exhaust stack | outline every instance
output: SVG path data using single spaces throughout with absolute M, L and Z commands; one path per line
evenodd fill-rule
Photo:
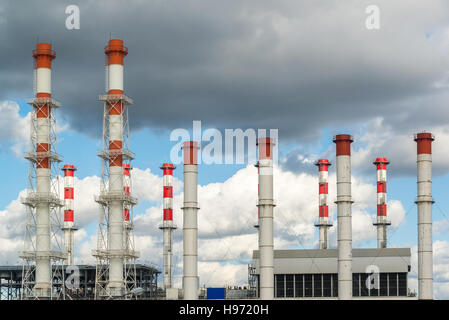
M 319 159 L 315 164 L 319 170 L 319 218 L 318 222 L 315 226 L 319 228 L 319 249 L 328 249 L 328 230 L 332 225 L 329 221 L 327 196 L 328 198 L 328 168 L 331 164 L 328 159 Z
M 348 300 L 352 299 L 352 222 L 351 207 L 353 202 L 351 195 L 351 144 L 353 140 L 351 136 L 346 134 L 341 134 L 334 137 L 333 141 L 336 145 L 336 151 L 337 191 L 337 200 L 336 200 L 338 215 L 338 295 L 340 300 Z
M 177 228 L 173 222 L 173 170 L 177 168 L 171 163 L 165 163 L 159 168 L 163 170 L 163 224 L 159 227 L 163 232 L 163 250 L 164 272 L 164 286 L 166 290 L 172 287 L 172 280 L 173 266 L 172 259 L 173 255 L 172 248 L 172 231 Z
M 418 298 L 422 300 L 433 300 L 433 283 L 432 238 L 432 205 L 434 202 L 432 196 L 432 154 L 431 145 L 434 140 L 434 136 L 430 133 L 417 133 L 414 138 L 417 143 L 417 198 L 416 203 L 418 207 Z
M 387 248 L 387 226 L 391 224 L 387 219 L 387 181 L 387 173 L 386 169 L 389 162 L 386 158 L 377 158 L 373 163 L 377 169 L 377 219 L 374 224 L 377 228 L 377 238 L 378 248 Z
M 31 151 L 25 154 L 25 158 L 31 162 L 29 174 L 30 181 L 27 196 L 22 202 L 27 208 L 28 218 L 25 240 L 25 248 L 22 257 L 26 262 L 23 273 L 22 295 L 26 297 L 32 297 L 40 299 L 49 299 L 54 297 L 53 282 L 53 265 L 57 265 L 59 260 L 63 261 L 63 253 L 52 249 L 51 230 L 54 223 L 50 216 L 55 215 L 62 203 L 59 199 L 59 189 L 53 185 L 52 176 L 52 168 L 58 169 L 56 163 L 61 161 L 55 147 L 56 141 L 55 129 L 56 125 L 54 111 L 60 104 L 52 98 L 51 89 L 51 76 L 52 62 L 56 56 L 50 43 L 38 43 L 36 48 L 33 52 L 34 64 L 34 80 L 35 98 L 28 102 L 33 108 L 31 115 Z M 31 267 L 35 262 L 35 279 L 30 278 Z M 30 234 L 30 230 L 35 230 L 35 236 Z M 35 183 L 30 180 L 35 176 Z
M 197 255 L 198 231 L 197 212 L 199 208 L 197 197 L 197 177 L 198 173 L 197 162 L 197 151 L 199 147 L 196 141 L 188 141 L 183 143 L 184 159 L 184 194 L 183 215 L 183 248 L 184 252 L 183 257 L 183 265 L 184 273 L 183 277 L 184 295 L 184 300 L 197 300 L 199 285 Z
M 67 255 L 67 259 L 65 260 L 65 264 L 70 265 L 74 265 L 74 232 L 77 230 L 74 225 L 74 172 L 77 170 L 74 165 L 70 165 L 66 164 L 62 169 L 64 172 L 64 199 L 65 203 L 64 218 L 64 224 L 63 228 L 64 234 L 64 240 L 65 252 Z
M 274 298 L 274 279 L 273 226 L 273 209 L 275 205 L 273 198 L 273 147 L 275 143 L 274 139 L 270 138 L 259 138 L 257 142 L 259 159 L 258 163 L 259 195 L 258 203 L 259 213 L 259 250 L 260 290 L 260 299 L 266 300 L 270 300 Z

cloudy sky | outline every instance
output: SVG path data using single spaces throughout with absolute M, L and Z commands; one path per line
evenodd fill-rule
M 57 111 L 59 150 L 66 163 L 77 165 L 75 212 L 78 226 L 76 258 L 79 262 L 92 263 L 91 250 L 95 247 L 97 208 L 92 196 L 99 193 L 100 160 L 95 153 L 101 148 L 102 108 L 97 96 L 104 92 L 104 47 L 111 36 L 123 39 L 130 52 L 125 60 L 125 92 L 136 101 L 129 111 L 131 131 L 130 147 L 136 154 L 133 173 L 133 189 L 140 202 L 135 209 L 136 241 L 142 256 L 141 261 L 161 265 L 162 240 L 160 231 L 162 184 L 160 164 L 170 160 L 170 151 L 176 142 L 170 141 L 170 134 L 176 127 L 191 131 L 193 120 L 200 120 L 204 129 L 277 129 L 279 137 L 279 165 L 275 171 L 275 248 L 313 248 L 317 246 L 317 233 L 313 224 L 317 215 L 317 173 L 313 162 L 320 157 L 336 158 L 331 136 L 338 133 L 353 134 L 353 225 L 354 247 L 375 247 L 376 177 L 372 160 L 385 155 L 391 162 L 388 173 L 389 216 L 393 223 L 389 231 L 389 246 L 412 248 L 413 255 L 409 286 L 416 289 L 416 178 L 416 148 L 412 134 L 424 130 L 435 134 L 434 151 L 434 286 L 436 298 L 449 300 L 449 201 L 445 192 L 449 185 L 449 114 L 446 110 L 449 98 L 449 3 L 445 0 L 382 0 L 315 1 L 281 0 L 277 1 L 245 0 L 214 1 L 190 0 L 109 1 L 104 0 L 66 1 L 22 1 L 4 0 L 0 5 L 0 164 L 4 167 L 0 189 L 0 264 L 16 264 L 22 247 L 24 211 L 19 199 L 27 187 L 27 162 L 21 157 L 28 146 L 30 108 L 25 102 L 33 95 L 32 52 L 37 41 L 53 43 L 57 54 L 53 64 L 53 94 L 64 106 Z M 245 284 L 252 251 L 258 246 L 254 226 L 256 219 L 257 171 L 251 162 L 240 165 L 199 165 L 199 172 L 199 257 L 200 285 Z M 175 170 L 175 221 L 182 227 L 182 167 Z M 175 280 L 179 287 L 182 276 L 182 228 L 175 231 Z M 66 6 L 75 4 L 80 8 L 80 30 L 66 30 Z M 380 30 L 370 30 L 365 26 L 367 5 L 377 5 L 380 10 Z M 335 198 L 335 169 L 332 165 L 330 173 L 330 200 Z M 331 229 L 332 246 L 336 246 L 336 227 Z M 329 212 L 336 218 L 335 204 L 331 203 Z

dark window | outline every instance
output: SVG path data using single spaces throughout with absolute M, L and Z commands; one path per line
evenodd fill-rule
M 360 286 L 359 275 L 358 273 L 353 273 L 352 278 L 353 292 L 353 296 L 356 297 L 360 296 L 360 292 L 359 290 Z
M 368 289 L 366 284 L 366 280 L 367 280 L 369 274 L 365 273 L 361 273 L 360 276 L 360 280 L 361 296 L 368 296 L 369 294 Z
M 284 283 L 284 281 L 285 275 L 281 275 L 277 274 L 279 275 L 275 275 L 276 281 L 276 297 L 281 298 L 281 297 L 285 297 L 284 288 L 285 288 Z
M 332 277 L 332 283 L 333 289 L 332 287 L 333 293 L 333 297 L 338 297 L 338 274 L 333 274 Z
M 286 297 L 294 297 L 294 282 L 293 275 L 290 274 L 285 276 L 286 278 Z
M 331 287 L 331 282 L 332 278 L 331 274 L 323 274 L 323 296 L 326 297 L 330 297 L 332 296 Z
M 312 297 L 312 284 L 313 286 L 312 279 L 312 274 L 305 274 L 304 277 L 305 296 L 306 297 Z
M 303 297 L 303 276 L 302 274 L 298 274 L 296 275 L 295 276 L 295 296 L 298 297 Z
M 380 296 L 387 296 L 388 294 L 388 284 L 387 280 L 388 274 L 386 273 L 380 273 Z
M 399 296 L 406 296 L 407 294 L 407 273 L 399 273 L 398 275 L 398 279 L 399 287 L 398 285 Z
M 397 277 L 397 273 L 390 273 L 389 276 L 389 296 L 397 296 L 398 294 Z
M 315 274 L 313 275 L 314 279 L 314 297 L 322 297 L 322 275 L 320 274 Z

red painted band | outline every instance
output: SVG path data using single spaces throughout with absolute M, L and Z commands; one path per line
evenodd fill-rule
M 324 183 L 319 183 L 319 194 L 328 194 L 328 183 L 326 182 Z
M 163 193 L 163 197 L 166 198 L 172 198 L 173 196 L 173 187 L 171 186 L 164 186 Z
M 169 221 L 173 220 L 173 210 L 171 209 L 163 209 L 163 219 L 166 220 L 171 220 Z
M 319 206 L 319 217 L 328 217 L 328 206 L 326 205 L 322 205 L 324 206 Z
M 377 207 L 377 216 L 386 216 L 387 211 L 387 207 L 386 204 L 378 204 Z
M 350 155 L 351 153 L 351 144 L 353 141 L 351 136 L 346 134 L 336 135 L 333 141 L 336 145 L 336 154 L 337 156 L 344 155 Z
M 184 157 L 184 165 L 197 165 L 197 149 L 199 148 L 197 142 L 191 141 L 187 141 L 183 143 Z
M 74 189 L 72 188 L 66 188 L 68 187 L 64 188 L 64 199 L 74 199 Z
M 74 211 L 72 210 L 65 210 L 64 213 L 64 221 L 71 222 L 75 221 L 74 220 Z
M 431 146 L 433 140 L 434 142 L 434 139 L 431 133 L 421 133 L 417 134 L 414 140 L 417 142 L 417 154 L 430 154 L 432 153 Z
M 377 193 L 386 193 L 387 191 L 386 186 L 386 182 L 384 181 L 378 181 L 377 184 Z

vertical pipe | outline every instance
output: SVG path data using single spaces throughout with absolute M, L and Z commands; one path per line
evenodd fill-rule
M 123 176 L 124 191 L 126 195 L 130 196 L 131 180 L 130 172 L 132 168 L 129 163 L 124 163 L 123 166 L 123 172 L 124 178 Z M 130 215 L 130 211 L 128 206 L 125 206 L 124 211 L 124 217 L 125 227 L 128 223 L 129 225 Z
M 327 200 L 328 196 L 328 168 L 331 164 L 328 159 L 319 159 L 315 164 L 319 170 L 319 215 L 318 222 L 315 226 L 319 228 L 319 249 L 328 249 L 329 246 L 328 241 L 328 228 L 333 225 L 329 222 L 328 209 L 328 204 Z
M 197 194 L 197 149 L 199 148 L 197 142 L 192 141 L 188 141 L 183 143 L 184 159 L 184 194 L 183 215 L 183 264 L 184 273 L 183 277 L 184 295 L 184 300 L 194 300 L 198 299 L 198 291 L 199 283 L 198 279 L 197 256 L 198 229 L 197 216 L 198 207 Z
M 258 201 L 259 215 L 259 259 L 260 281 L 260 298 L 264 300 L 270 300 L 274 298 L 274 274 L 273 231 L 273 210 L 275 205 L 273 198 L 273 147 L 275 143 L 274 139 L 270 138 L 259 138 L 257 144 L 259 148 L 258 152 L 259 158 L 258 165 L 259 173 L 258 177 L 259 181 L 259 197 Z
M 51 263 L 49 254 L 51 250 L 50 235 L 50 210 L 48 202 L 44 201 L 37 204 L 36 209 L 36 252 L 37 250 L 35 281 L 35 292 L 38 297 L 49 297 L 51 286 Z M 50 131 L 51 105 L 47 103 L 35 105 L 36 109 L 37 124 L 36 133 L 36 152 L 37 156 L 36 173 L 36 192 L 38 196 L 47 197 L 50 195 L 50 182 L 51 159 L 49 155 L 51 151 Z M 35 79 L 36 99 L 40 98 L 47 99 L 51 98 L 51 64 L 56 55 L 52 49 L 51 44 L 45 43 L 38 43 L 36 48 L 33 52 L 33 56 L 35 63 Z
M 132 227 L 130 220 L 130 206 L 126 204 L 124 206 L 123 213 L 124 221 L 123 236 L 124 248 L 127 253 L 130 253 L 130 250 L 132 250 L 130 242 L 130 234 Z M 129 163 L 123 163 L 123 178 L 124 192 L 127 196 L 131 195 L 130 191 L 131 185 L 131 172 L 132 168 Z
M 336 155 L 337 187 L 337 200 L 336 200 L 338 215 L 338 295 L 340 300 L 348 300 L 352 299 L 352 224 L 351 207 L 352 203 L 351 190 L 351 158 L 350 160 L 352 138 L 350 135 L 342 134 L 334 137 L 333 142 L 336 143 Z
M 417 133 L 414 138 L 417 143 L 417 198 L 416 203 L 418 207 L 418 297 L 422 300 L 429 300 L 433 299 L 433 272 L 432 249 L 432 205 L 434 202 L 432 196 L 432 152 L 431 145 L 434 138 L 431 133 Z
M 164 273 L 164 286 L 166 290 L 172 287 L 172 272 L 173 268 L 172 263 L 172 231 L 176 228 L 173 222 L 173 170 L 176 169 L 174 165 L 170 163 L 165 163 L 159 168 L 163 170 L 163 222 L 160 227 L 163 231 L 163 251 Z
M 389 162 L 386 158 L 377 158 L 373 163 L 377 169 L 377 219 L 374 224 L 377 228 L 377 245 L 379 249 L 387 247 L 387 226 L 391 224 L 387 219 L 387 184 L 386 180 L 387 174 L 386 169 Z
M 67 254 L 67 258 L 64 262 L 68 265 L 74 265 L 74 230 L 75 232 L 74 223 L 74 173 L 76 169 L 74 165 L 64 165 L 63 169 L 64 173 L 64 199 L 65 203 L 64 218 L 64 241 L 65 251 Z
M 109 262 L 109 276 L 108 287 L 109 291 L 112 296 L 122 296 L 124 288 L 123 276 L 124 260 L 123 255 L 119 254 L 112 254 L 113 252 L 118 253 L 123 251 L 124 211 L 124 201 L 118 198 L 109 202 L 108 240 L 111 256 Z M 110 156 L 109 165 L 109 192 L 112 194 L 123 194 L 123 158 L 122 154 L 123 146 L 123 106 L 121 100 L 111 100 L 108 102 L 109 114 L 109 152 Z M 105 53 L 107 57 L 108 95 L 123 95 L 123 61 L 128 52 L 124 46 L 122 40 L 116 39 L 111 39 L 105 49 Z

